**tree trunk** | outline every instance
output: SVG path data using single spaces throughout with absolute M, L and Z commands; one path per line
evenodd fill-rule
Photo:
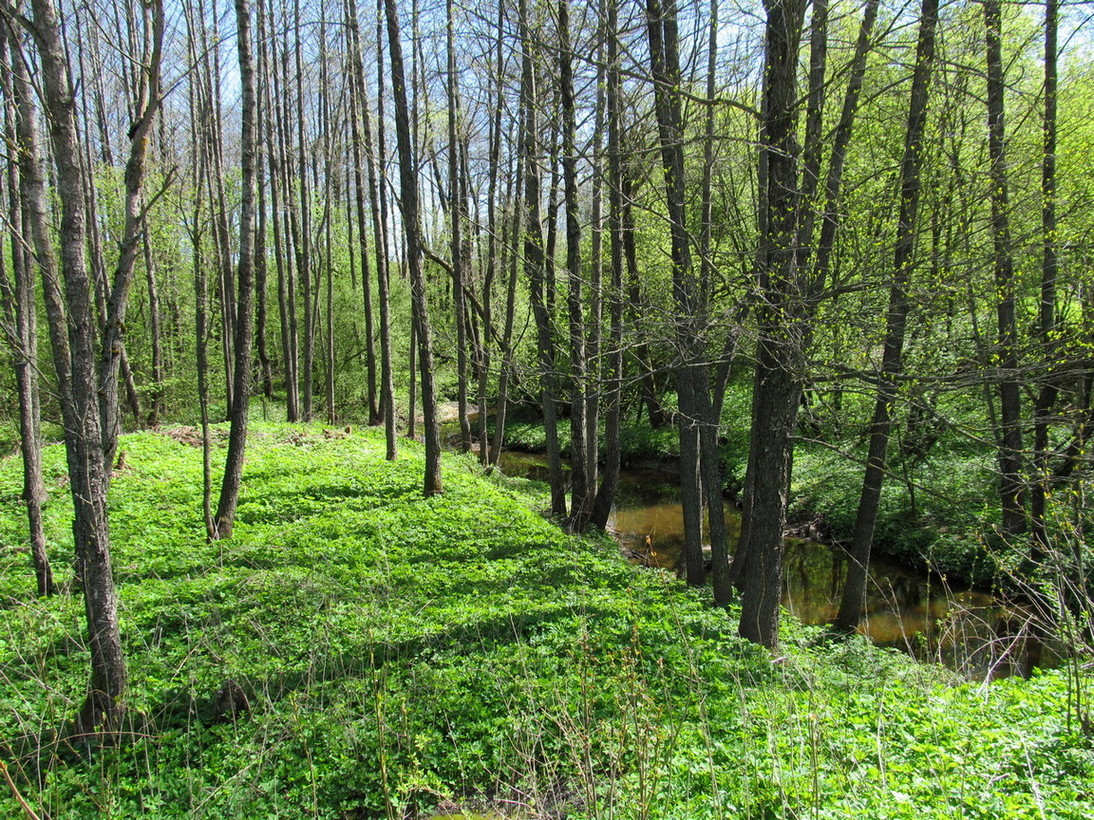
M 718 442 L 722 400 L 712 401 L 709 383 L 710 369 L 704 362 L 696 367 L 695 401 L 699 423 L 701 484 L 707 511 L 712 567 L 713 595 L 716 605 L 727 606 L 732 596 L 728 542 L 722 491 L 722 475 Z M 718 0 L 711 0 L 708 38 L 707 99 L 704 134 L 704 158 L 701 193 L 700 272 L 697 298 L 699 318 L 705 326 L 709 321 L 709 300 L 713 285 L 714 269 L 711 253 L 711 238 L 713 219 L 712 186 L 715 134 L 715 119 L 714 115 L 718 20 Z M 701 345 L 697 352 L 702 355 Z
M 1038 327 L 1042 361 L 1048 366 L 1053 360 L 1053 337 L 1056 327 L 1056 282 L 1058 266 L 1056 200 L 1057 65 L 1058 57 L 1057 33 L 1058 25 L 1058 0 L 1046 0 L 1045 13 L 1044 79 L 1045 93 L 1043 118 L 1042 193 L 1042 263 L 1041 294 Z M 1034 412 L 1034 480 L 1031 495 L 1031 527 L 1035 540 L 1031 558 L 1036 563 L 1040 562 L 1051 545 L 1046 521 L 1048 481 L 1049 420 L 1058 392 L 1050 373 L 1046 373 L 1038 394 Z
M 251 354 L 253 330 L 254 254 L 255 146 L 255 111 L 256 95 L 250 33 L 250 13 L 248 0 L 235 0 L 237 28 L 237 49 L 242 92 L 241 119 L 242 130 L 241 143 L 242 196 L 240 210 L 240 233 L 237 282 L 238 305 L 236 326 L 233 401 L 230 411 L 230 432 L 223 479 L 214 522 L 214 539 L 231 537 L 240 489 L 247 433 L 251 375 Z
M 510 385 L 515 367 L 515 353 L 512 342 L 514 333 L 518 278 L 518 268 L 517 237 L 521 235 L 524 206 L 521 190 L 521 184 L 525 175 L 525 160 L 522 142 L 516 153 L 514 172 L 509 178 L 507 202 L 512 206 L 511 221 L 504 225 L 502 232 L 502 269 L 507 270 L 506 303 L 501 349 L 503 359 L 498 380 L 494 436 L 491 448 L 490 463 L 494 468 L 498 465 L 503 447 Z M 523 109 L 518 115 L 518 133 L 523 138 L 525 125 Z
M 847 580 L 835 624 L 839 628 L 850 631 L 857 625 L 865 604 L 868 568 L 881 491 L 887 467 L 888 443 L 892 425 L 892 408 L 899 392 L 899 377 L 903 369 L 903 345 L 908 312 L 907 284 L 914 265 L 914 245 L 921 185 L 920 176 L 938 8 L 938 0 L 923 0 L 903 159 L 901 167 L 900 209 L 894 250 L 894 273 L 890 291 L 882 365 L 872 422 L 867 465 L 856 518 Z
M 7 144 L 19 152 L 8 164 L 7 185 L 11 257 L 14 279 L 13 285 L 3 274 L 3 296 L 5 319 L 15 329 L 11 352 L 19 402 L 20 448 L 23 464 L 23 498 L 27 508 L 29 541 L 39 597 L 53 595 L 55 590 L 43 526 L 42 511 L 46 496 L 42 475 L 41 440 L 35 293 L 31 254 L 27 251 L 32 239 L 23 224 L 22 183 L 20 172 L 23 148 L 17 131 L 17 95 L 30 93 L 19 47 L 12 47 L 9 64 L 8 39 L 0 35 L 0 63 L 2 67 L 5 102 L 4 125 Z M 15 77 L 22 77 L 17 85 Z
M 364 133 L 370 166 L 370 198 L 372 204 L 380 317 L 381 367 L 381 402 L 384 417 L 387 461 L 397 458 L 397 441 L 395 395 L 393 380 L 393 360 L 390 324 L 390 269 L 388 260 L 386 174 L 386 145 L 383 102 L 385 95 L 383 48 L 383 0 L 377 0 L 376 36 L 378 93 L 376 162 L 379 181 L 373 170 L 368 117 L 364 121 Z M 367 105 L 362 110 L 367 114 Z
M 148 146 L 153 123 L 160 104 L 159 70 L 164 24 L 161 8 L 143 5 L 145 38 L 141 64 L 144 68 L 137 86 L 134 108 L 138 115 L 130 130 L 130 151 L 125 172 L 125 219 L 118 260 L 113 277 L 107 302 L 99 380 L 99 398 L 102 418 L 103 454 L 107 466 L 113 463 L 120 427 L 120 407 L 118 399 L 118 377 L 124 356 L 124 334 L 129 294 L 142 235 L 145 229 L 143 187 Z M 137 391 L 130 385 L 131 374 L 126 373 L 127 389 L 135 396 Z M 134 407 L 136 416 L 140 408 Z
M 763 301 L 758 313 L 759 339 L 757 345 L 747 482 L 741 544 L 735 561 L 734 574 L 744 578 L 740 630 L 742 637 L 773 649 L 778 644 L 778 623 L 784 549 L 783 534 L 793 455 L 793 441 L 804 373 L 804 326 L 802 285 L 795 261 L 796 202 L 798 194 L 796 148 L 794 138 L 797 106 L 796 67 L 806 0 L 766 0 L 767 12 L 760 163 L 766 180 L 763 199 L 759 286 Z
M 268 39 L 264 3 L 260 0 L 257 5 L 258 21 L 258 64 L 260 76 L 259 86 L 263 110 L 267 112 L 263 119 L 268 166 L 275 263 L 277 270 L 277 292 L 279 328 L 286 399 L 286 417 L 289 422 L 298 421 L 300 412 L 296 368 L 295 337 L 291 321 L 295 288 L 292 281 L 291 238 L 283 203 L 285 180 L 284 126 L 282 120 L 276 52 L 273 37 Z
M 692 265 L 685 204 L 685 179 L 676 10 L 674 0 L 646 0 L 647 24 L 668 215 L 671 232 L 675 337 L 678 350 L 677 381 L 679 407 L 678 420 L 680 443 L 681 498 L 684 523 L 684 558 L 687 583 L 699 587 L 706 581 L 702 550 L 702 490 L 700 470 L 701 457 L 699 427 L 702 420 L 699 398 L 703 321 L 698 285 Z
M 995 287 L 997 295 L 998 350 L 997 357 L 1001 373 L 999 384 L 1000 406 L 999 455 L 1000 477 L 999 489 L 1002 508 L 1003 531 L 1012 535 L 1021 534 L 1027 527 L 1022 495 L 1023 486 L 1020 457 L 1022 446 L 1020 389 L 1017 379 L 1017 324 L 1015 308 L 1015 287 L 1009 217 L 1009 202 L 1005 137 L 1004 78 L 1001 48 L 1001 10 L 999 0 L 984 0 L 987 54 L 987 104 L 991 189 L 991 222 L 994 252 Z
M 815 302 L 827 279 L 828 270 L 842 211 L 841 204 L 842 181 L 847 149 L 851 138 L 868 56 L 871 38 L 878 11 L 878 0 L 867 0 L 859 30 L 840 119 L 832 139 L 832 147 L 825 187 L 825 208 L 823 213 L 820 234 L 815 251 L 810 286 L 810 301 Z
M 304 314 L 304 325 L 302 389 L 302 417 L 305 422 L 313 421 L 314 410 L 315 295 L 312 280 L 311 219 L 307 166 L 309 154 L 305 144 L 304 83 L 302 60 L 301 26 L 294 24 L 295 37 L 294 54 L 296 93 L 296 117 L 297 183 L 299 187 L 299 228 L 295 238 L 298 280 L 301 287 L 302 307 Z M 300 20 L 300 0 L 294 0 L 294 18 Z
M 557 411 L 555 393 L 555 347 L 551 332 L 550 287 L 547 280 L 548 254 L 545 249 L 540 216 L 540 169 L 537 157 L 537 114 L 538 96 L 532 53 L 534 47 L 525 0 L 519 0 L 518 21 L 522 46 L 521 101 L 523 132 L 521 136 L 521 152 L 524 164 L 524 269 L 529 281 L 531 300 L 537 331 L 541 385 L 541 401 L 543 410 L 553 514 L 561 518 L 566 516 L 566 502 L 557 429 Z
M 417 167 L 411 137 L 411 129 L 395 0 L 385 0 L 386 14 L 397 142 L 400 156 L 400 182 L 407 263 L 412 292 L 413 319 L 418 343 L 418 361 L 421 378 L 425 451 L 424 494 L 428 497 L 442 492 L 440 465 L 440 442 L 435 390 L 431 330 L 428 313 L 428 304 L 422 258 L 417 185 Z
M 611 279 L 609 288 L 610 334 L 608 363 L 605 372 L 607 383 L 605 430 L 605 459 L 602 480 L 592 507 L 591 524 L 598 529 L 605 530 L 613 506 L 620 472 L 621 448 L 621 425 L 623 369 L 623 224 L 621 130 L 621 76 L 619 57 L 617 0 L 603 0 L 601 6 L 602 28 L 605 45 L 607 72 L 606 103 L 607 109 L 608 211 Z
M 254 243 L 254 279 L 255 299 L 254 338 L 262 384 L 262 394 L 267 399 L 273 399 L 273 388 L 272 365 L 266 343 L 267 313 L 267 290 L 268 278 L 266 238 L 267 232 L 266 181 L 264 177 L 264 149 L 262 141 L 258 140 L 254 159 L 255 173 L 260 181 L 257 186 L 257 224 Z M 258 104 L 256 114 L 255 134 L 260 135 L 266 134 L 265 121 L 269 110 Z M 256 9 L 256 18 L 261 21 L 262 9 Z M 264 82 L 263 73 L 259 70 L 260 82 Z
M 581 232 L 578 209 L 577 161 L 575 139 L 576 121 L 569 28 L 569 0 L 558 0 L 559 84 L 562 113 L 562 157 L 566 234 L 567 300 L 569 327 L 569 347 L 571 386 L 570 428 L 571 432 L 570 462 L 571 466 L 571 506 L 569 526 L 572 531 L 581 532 L 587 527 L 594 488 L 589 479 L 586 416 L 586 386 L 587 372 L 584 306 L 582 289 Z
M 56 9 L 51 0 L 33 0 L 33 34 L 39 51 L 42 97 L 48 119 L 61 215 L 61 275 L 65 292 L 62 297 L 48 214 L 48 198 L 39 150 L 28 82 L 24 77 L 26 92 L 20 94 L 19 135 L 25 150 L 21 167 L 24 184 L 24 206 L 29 215 L 42 278 L 61 403 L 74 515 L 73 529 L 78 571 L 83 586 L 91 664 L 90 690 L 74 724 L 76 735 L 117 729 L 120 716 L 120 700 L 126 684 L 126 668 L 120 640 L 116 594 L 110 562 L 110 545 L 106 498 L 110 466 L 105 462 L 99 400 L 93 287 L 87 270 L 85 187 L 69 70 Z
M 369 168 L 369 182 L 374 192 L 375 174 L 370 145 L 363 145 L 361 119 L 367 120 L 367 97 L 355 0 L 346 0 L 346 20 L 349 33 L 351 78 L 350 85 L 350 116 L 355 204 L 357 217 L 365 327 L 368 418 L 370 426 L 379 424 L 381 416 L 377 390 L 377 373 L 373 315 L 374 315 L 367 234 L 365 176 L 362 154 L 367 152 Z M 373 200 L 373 210 L 377 206 Z
M 446 7 L 448 126 L 448 177 L 450 233 L 450 252 L 453 277 L 453 293 L 456 330 L 457 378 L 457 414 L 460 431 L 460 450 L 467 453 L 471 447 L 471 430 L 468 413 L 468 398 L 467 315 L 465 291 L 468 274 L 462 232 L 467 207 L 465 198 L 461 192 L 462 180 L 461 164 L 462 154 L 459 136 L 459 91 L 455 45 L 453 0 L 447 0 Z
M 163 344 L 160 299 L 158 289 L 155 261 L 152 251 L 149 233 L 146 227 L 142 234 L 149 313 L 149 330 L 151 345 L 151 386 L 147 423 L 149 427 L 156 428 L 163 412 L 164 397 L 163 392 L 164 367 L 163 360 Z

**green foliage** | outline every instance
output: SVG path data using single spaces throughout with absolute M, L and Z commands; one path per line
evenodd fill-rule
M 382 817 L 431 812 L 439 804 L 506 808 L 520 817 L 567 811 L 569 816 L 654 818 L 759 817 L 1084 816 L 1094 757 L 1085 740 L 1068 734 L 1063 707 L 1067 686 L 1061 674 L 980 686 L 857 641 L 825 643 L 820 632 L 787 622 L 779 661 L 735 636 L 736 615 L 711 608 L 706 593 L 686 589 L 664 573 L 634 569 L 621 561 L 612 542 L 568 537 L 528 507 L 542 503 L 542 488 L 529 482 L 481 476 L 470 458 L 448 457 L 443 497 L 420 497 L 421 454 L 409 443 L 397 463 L 386 463 L 380 437 L 255 422 L 235 536 L 207 544 L 200 521 L 200 450 L 167 435 L 148 433 L 124 437 L 127 467 L 115 476 L 110 498 L 114 552 L 130 678 L 127 707 L 133 730 L 113 746 L 73 750 L 54 742 L 85 686 L 87 659 L 78 595 L 35 601 L 28 557 L 14 548 L 25 536 L 18 499 L 19 463 L 11 457 L 0 462 L 0 607 L 0 720 L 1 752 L 29 803 L 52 817 Z M 50 548 L 61 578 L 71 558 L 62 450 L 46 449 Z M 234 722 L 216 712 L 215 693 L 228 678 L 242 685 L 251 707 Z M 0 812 L 16 816 L 17 804 L 5 793 Z

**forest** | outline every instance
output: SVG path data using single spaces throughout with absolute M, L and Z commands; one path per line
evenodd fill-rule
M 488 6 L 419 0 L 0 0 L 0 220 L 0 813 L 10 817 L 725 818 L 1089 817 L 1094 796 L 1094 562 L 1088 554 L 1094 420 L 1094 66 L 1087 4 L 990 0 L 500 0 Z

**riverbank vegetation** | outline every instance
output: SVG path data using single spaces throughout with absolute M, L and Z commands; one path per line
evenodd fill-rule
M 483 473 L 467 456 L 444 456 L 444 496 L 421 497 L 421 447 L 407 443 L 398 463 L 386 462 L 381 433 L 253 422 L 242 498 L 233 537 L 209 543 L 201 530 L 201 451 L 192 428 L 123 436 L 124 467 L 116 471 L 111 490 L 114 560 L 129 678 L 124 726 L 108 738 L 71 738 L 65 728 L 86 685 L 87 648 L 79 596 L 32 597 L 35 579 L 23 552 L 4 552 L 0 630 L 0 756 L 26 804 L 41 817 L 407 817 L 466 811 L 490 816 L 596 818 L 811 817 L 1085 817 L 1094 783 L 1094 750 L 1068 712 L 1073 683 L 1063 671 L 981 685 L 858 640 L 838 641 L 785 620 L 783 650 L 777 658 L 736 636 L 735 618 L 667 573 L 628 566 L 610 541 L 567 535 L 540 514 L 550 501 L 543 485 Z M 46 523 L 55 567 L 68 566 L 73 554 L 62 447 L 45 449 Z M 0 460 L 0 525 L 6 542 L 25 539 L 18 458 Z M 0 792 L 0 814 L 20 815 L 12 790 Z

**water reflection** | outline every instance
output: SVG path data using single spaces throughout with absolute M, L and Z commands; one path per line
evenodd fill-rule
M 1003 605 L 990 594 L 948 582 L 938 576 L 916 572 L 892 560 L 878 556 L 870 567 L 865 618 L 858 630 L 876 644 L 898 647 L 918 658 L 940 662 L 970 678 L 990 678 L 1029 673 L 1033 664 L 1054 665 L 1054 656 L 1031 639 L 1027 615 L 1017 608 Z M 683 544 L 683 524 L 678 483 L 674 477 L 655 470 L 624 470 L 621 475 L 616 504 L 608 524 L 616 533 L 625 554 L 636 563 L 673 570 L 679 566 Z M 805 624 L 829 624 L 836 616 L 847 571 L 848 557 L 841 547 L 800 539 L 786 539 L 783 604 Z M 505 473 L 546 480 L 547 471 L 543 455 L 504 452 L 501 465 Z M 731 545 L 740 537 L 740 515 L 734 506 L 726 504 L 726 519 Z

